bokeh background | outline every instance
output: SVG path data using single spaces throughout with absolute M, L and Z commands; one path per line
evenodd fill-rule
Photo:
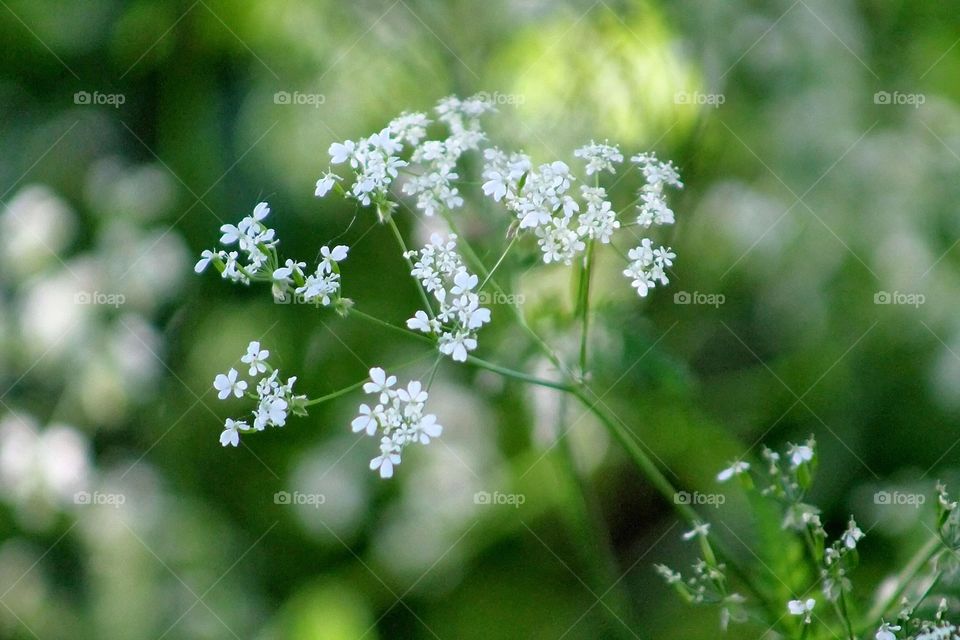
M 876 491 L 928 492 L 957 469 L 960 401 L 960 215 L 960 19 L 953 4 L 900 0 L 456 1 L 3 0 L 0 5 L 0 540 L 0 638 L 325 638 L 623 638 L 597 599 L 626 598 L 631 638 L 717 638 L 717 611 L 686 609 L 651 569 L 656 561 L 683 569 L 696 558 L 668 502 L 656 495 L 597 424 L 548 394 L 446 363 L 434 386 L 433 409 L 447 426 L 441 444 L 418 450 L 386 484 L 365 468 L 371 447 L 347 428 L 360 397 L 350 395 L 228 451 L 216 442 L 223 419 L 240 409 L 217 401 L 210 382 L 258 337 L 311 396 L 356 383 L 371 364 L 391 365 L 417 354 L 417 344 L 329 314 L 273 304 L 265 290 L 246 290 L 191 271 L 198 253 L 215 244 L 220 224 L 237 220 L 266 198 L 287 254 L 308 258 L 333 237 L 352 245 L 345 292 L 391 322 L 409 316 L 414 294 L 388 233 L 348 205 L 311 197 L 331 142 L 367 134 L 404 109 L 428 109 L 442 96 L 486 91 L 502 102 L 489 127 L 493 141 L 550 161 L 593 138 L 617 140 L 627 154 L 652 149 L 679 165 L 688 187 L 674 201 L 678 222 L 667 237 L 679 255 L 671 287 L 638 301 L 611 260 L 598 279 L 594 385 L 675 483 L 693 491 L 718 492 L 713 476 L 733 458 L 815 435 L 822 455 L 815 493 L 829 530 L 839 533 L 852 513 L 867 532 L 855 581 L 863 598 L 929 534 L 930 506 L 876 504 Z M 716 534 L 772 585 L 796 558 L 757 528 L 732 489 L 719 509 L 708 509 Z M 562 343 L 576 334 L 558 318 L 570 290 L 566 271 L 546 268 L 514 282 L 529 316 Z M 609 596 L 597 591 L 576 523 L 584 508 L 609 540 L 619 584 Z M 526 369 L 541 366 L 496 322 L 480 345 L 483 356 Z M 505 221 L 479 205 L 464 216 L 467 232 L 493 262 Z M 588 491 L 586 504 L 561 469 L 568 444 Z M 476 491 L 523 494 L 523 506 L 476 504 Z M 277 491 L 324 495 L 322 506 L 276 504 Z M 566 410 L 564 447 L 555 446 L 557 416 Z M 730 637 L 756 638 L 764 628 L 732 627 Z M 413 216 L 399 218 L 413 239 L 424 231 Z M 277 92 L 314 97 L 285 105 Z

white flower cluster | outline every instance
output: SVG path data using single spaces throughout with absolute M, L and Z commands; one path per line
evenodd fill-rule
M 407 166 L 407 162 L 400 159 L 398 155 L 404 147 L 400 139 L 394 138 L 390 128 L 386 127 L 379 132 L 356 141 L 348 140 L 341 143 L 332 143 L 328 151 L 332 164 L 336 165 L 346 163 L 354 170 L 355 180 L 350 190 L 350 195 L 366 207 L 375 201 L 379 204 L 385 202 L 392 182 L 398 175 L 399 169 Z M 320 181 L 332 187 L 334 176 L 328 172 Z M 322 197 L 326 192 L 321 190 L 321 183 L 318 183 L 316 194 Z
M 332 144 L 329 149 L 332 164 L 348 163 L 356 175 L 349 194 L 366 207 L 374 201 L 382 212 L 390 211 L 388 193 L 400 170 L 412 164 L 422 167 L 422 171 L 403 184 L 403 193 L 417 197 L 417 207 L 429 216 L 435 215 L 441 208 L 455 209 L 463 205 L 463 200 L 453 182 L 459 178 L 455 166 L 464 152 L 477 149 L 485 137 L 478 120 L 484 113 L 494 110 L 490 102 L 477 97 L 463 99 L 451 96 L 439 101 L 435 109 L 437 119 L 448 127 L 450 136 L 440 140 L 425 140 L 429 119 L 425 113 L 402 113 L 378 133 L 363 139 Z M 324 197 L 341 178 L 329 171 L 317 181 L 315 196 Z M 410 160 L 404 160 L 399 157 L 405 147 L 412 149 Z
M 676 256 L 670 248 L 661 246 L 655 249 L 650 239 L 641 240 L 641 245 L 630 250 L 628 256 L 631 261 L 623 273 L 627 278 L 631 279 L 631 286 L 635 288 L 641 297 L 645 297 L 657 284 L 666 285 L 669 281 L 666 275 L 666 269 L 673 265 L 673 260 Z
M 257 400 L 257 408 L 252 412 L 253 418 L 252 423 L 242 420 L 227 419 L 219 440 L 222 446 L 238 446 L 240 433 L 255 431 L 262 431 L 268 427 L 283 427 L 289 414 L 306 415 L 304 404 L 306 397 L 294 394 L 293 389 L 297 377 L 289 377 L 285 383 L 280 383 L 279 370 L 272 369 L 267 362 L 269 351 L 261 348 L 260 342 L 254 341 L 249 343 L 247 353 L 241 358 L 242 362 L 248 365 L 248 373 L 256 386 L 256 394 L 246 392 L 250 383 L 239 378 L 238 370 L 232 368 L 225 374 L 218 374 L 215 378 L 213 385 L 218 392 L 219 399 L 224 400 L 232 395 L 238 398 L 246 396 Z
M 640 167 L 645 179 L 645 183 L 639 191 L 638 215 L 636 221 L 641 227 L 648 228 L 653 225 L 667 225 L 675 223 L 674 213 L 667 204 L 664 191 L 666 186 L 682 190 L 683 186 L 676 169 L 671 162 L 663 163 L 652 153 L 644 153 L 632 157 L 631 161 Z
M 579 158 L 586 160 L 586 172 L 588 176 L 606 170 L 611 173 L 615 173 L 614 163 L 618 164 L 623 161 L 623 156 L 617 146 L 613 146 L 606 143 L 597 143 L 591 140 L 591 143 L 574 151 L 574 155 Z
M 349 248 L 344 245 L 338 245 L 331 249 L 327 246 L 321 247 L 321 259 L 314 273 L 306 276 L 300 271 L 305 264 L 287 260 L 286 266 L 274 271 L 273 276 L 275 290 L 279 283 L 282 293 L 280 300 L 284 298 L 286 289 L 291 285 L 291 276 L 294 282 L 301 283 L 295 290 L 295 294 L 302 298 L 304 302 L 329 306 L 340 297 L 340 280 L 339 263 L 347 258 Z
M 533 229 L 545 263 L 562 263 L 568 265 L 585 249 L 587 240 L 608 244 L 621 224 L 605 189 L 599 186 L 580 185 L 582 205 L 569 193 L 574 177 L 568 165 L 561 161 L 544 164 L 534 169 L 528 156 L 519 153 L 509 154 L 492 147 L 484 152 L 483 193 L 498 202 L 502 200 L 518 219 L 520 229 Z M 659 224 L 673 223 L 673 214 L 667 206 L 663 194 L 665 186 L 682 186 L 675 168 L 669 163 L 660 163 L 651 153 L 633 157 L 642 167 L 645 179 L 640 198 L 643 202 L 637 224 L 646 228 L 652 224 L 647 218 Z M 667 247 L 654 248 L 649 239 L 643 239 L 640 246 L 629 252 L 630 263 L 624 272 L 642 298 L 658 283 L 667 285 L 666 269 L 670 267 L 675 254 Z M 586 161 L 587 176 L 605 171 L 615 173 L 615 165 L 624 160 L 617 146 L 593 142 L 574 151 L 575 156 Z
M 468 353 L 477 347 L 477 330 L 490 321 L 491 316 L 489 308 L 480 306 L 480 296 L 474 291 L 478 284 L 478 277 L 468 272 L 457 250 L 456 235 L 450 234 L 445 238 L 439 234 L 433 234 L 429 243 L 419 251 L 411 251 L 406 254 L 407 259 L 415 260 L 411 274 L 418 279 L 425 290 L 433 295 L 439 305 L 439 313 L 435 315 L 432 309 L 418 310 L 413 318 L 407 321 L 408 328 L 439 337 L 439 351 L 460 363 L 467 359 Z
M 212 262 L 221 273 L 223 278 L 246 284 L 256 281 L 271 282 L 274 299 L 281 302 L 288 301 L 292 290 L 303 302 L 329 306 L 340 300 L 340 280 L 339 263 L 347 258 L 349 248 L 342 244 L 332 248 L 325 246 L 320 249 L 321 258 L 314 273 L 307 275 L 305 262 L 288 259 L 280 266 L 276 248 L 279 241 L 274 230 L 267 227 L 263 222 L 270 212 L 269 204 L 262 202 L 256 206 L 252 215 L 246 217 L 236 226 L 228 224 L 221 226 L 221 243 L 227 247 L 236 243 L 245 256 L 247 264 L 241 264 L 239 252 L 204 250 L 194 270 L 201 274 Z
M 221 244 L 228 247 L 237 244 L 239 251 L 209 250 L 202 251 L 200 260 L 196 263 L 195 272 L 202 273 L 212 261 L 225 279 L 249 285 L 252 276 L 267 265 L 273 253 L 277 240 L 274 230 L 267 227 L 263 222 L 270 212 L 269 204 L 261 201 L 254 209 L 252 215 L 244 217 L 238 225 L 224 224 L 220 229 L 222 235 L 220 240 Z M 244 254 L 246 265 L 240 263 L 240 251 Z
M 389 375 L 381 368 L 377 367 L 370 370 L 370 381 L 364 384 L 363 389 L 368 394 L 377 396 L 378 402 L 372 407 L 366 404 L 360 404 L 358 415 L 352 422 L 352 429 L 355 433 L 362 432 L 369 436 L 380 434 L 380 454 L 370 461 L 370 470 L 379 470 L 381 478 L 392 478 L 395 466 L 400 464 L 402 451 L 411 443 L 429 444 L 431 438 L 439 437 L 443 429 L 434 414 L 424 414 L 428 394 L 419 381 L 410 381 L 406 388 L 393 388 L 397 381 L 396 376 Z

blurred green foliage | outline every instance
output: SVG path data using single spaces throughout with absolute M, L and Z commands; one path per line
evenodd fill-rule
M 717 471 L 746 450 L 816 434 L 822 456 L 815 494 L 829 529 L 840 531 L 852 512 L 868 533 L 856 582 L 874 584 L 917 546 L 928 510 L 880 510 L 871 496 L 880 488 L 924 490 L 956 469 L 960 388 L 960 326 L 957 322 L 960 144 L 958 15 L 952 4 L 838 0 L 697 2 L 494 0 L 307 1 L 7 0 L 0 8 L 0 178 L 5 206 L 32 185 L 45 185 L 76 217 L 71 238 L 25 275 L 4 263 L 0 370 L 4 411 L 69 424 L 89 437 L 98 478 L 128 497 L 122 508 L 64 509 L 46 523 L 22 518 L 29 505 L 6 494 L 0 516 L 0 634 L 4 638 L 592 638 L 617 636 L 581 575 L 587 572 L 569 526 L 572 500 L 551 454 L 551 399 L 480 373 L 445 365 L 438 403 L 450 445 L 410 461 L 395 483 L 373 478 L 347 427 L 354 404 L 347 398 L 228 452 L 215 441 L 224 412 L 209 392 L 212 377 L 258 336 L 312 396 L 361 380 L 369 362 L 400 362 L 417 352 L 374 328 L 271 303 L 267 295 L 228 286 L 211 276 L 175 279 L 177 290 L 142 312 L 157 331 L 155 378 L 122 396 L 117 383 L 76 387 L 76 359 L 45 369 L 21 300 L 61 269 L 60 255 L 105 255 L 109 248 L 135 247 L 129 270 L 189 275 L 190 256 L 214 244 L 221 221 L 235 221 L 261 199 L 270 200 L 279 236 L 290 255 L 311 256 L 334 236 L 351 245 L 349 294 L 382 318 L 402 321 L 413 292 L 386 231 L 349 207 L 311 197 L 330 143 L 373 131 L 402 110 L 427 109 L 444 94 L 483 91 L 510 98 L 490 128 L 493 139 L 544 160 L 564 156 L 591 137 L 619 141 L 627 154 L 651 148 L 680 166 L 687 188 L 677 200 L 675 285 L 642 302 L 623 294 L 618 263 L 600 263 L 595 388 L 610 389 L 605 400 L 682 487 L 710 491 Z M 570 432 L 573 452 L 590 479 L 643 638 L 716 638 L 717 623 L 707 612 L 688 613 L 650 569 L 655 561 L 683 567 L 694 558 L 671 511 L 593 422 L 584 418 Z M 714 529 L 771 584 L 792 581 L 794 558 L 732 493 Z M 546 322 L 569 295 L 567 280 L 549 275 L 515 283 L 534 322 Z M 466 232 L 493 258 L 506 222 L 478 209 Z M 528 496 L 522 508 L 475 509 L 473 492 L 500 488 Z M 135 258 L 168 232 L 189 250 L 166 263 Z M 328 500 L 319 510 L 274 504 L 275 491 L 320 491 Z M 723 294 L 719 307 L 673 304 L 676 291 Z M 923 293 L 920 306 L 875 304 L 877 292 Z M 318 106 L 276 104 L 276 92 L 323 94 Z M 76 104 L 76 92 L 123 95 L 120 106 Z M 924 95 L 922 106 L 876 103 L 876 92 Z M 530 360 L 503 330 L 493 342 L 507 359 Z M 116 231 L 118 222 L 147 235 L 140 246 Z M 723 95 L 716 108 L 677 96 Z M 761 628 L 732 628 L 730 637 L 756 637 Z

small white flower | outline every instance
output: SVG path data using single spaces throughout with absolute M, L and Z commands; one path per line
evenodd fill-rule
M 417 310 L 413 318 L 408 319 L 406 324 L 408 328 L 426 333 L 434 333 L 436 328 L 436 323 L 430 319 L 426 312 L 422 310 Z
M 356 146 L 354 142 L 349 140 L 342 143 L 332 143 L 329 148 L 328 152 L 331 158 L 332 164 L 341 164 L 353 156 Z
M 623 161 L 623 156 L 616 145 L 612 146 L 608 144 L 602 144 L 591 141 L 591 143 L 574 151 L 574 156 L 580 158 L 587 160 L 586 172 L 588 176 L 603 170 L 615 173 L 614 163 L 619 163 Z
M 442 334 L 439 344 L 439 351 L 445 355 L 450 355 L 453 360 L 459 362 L 465 362 L 468 356 L 468 352 L 474 350 L 477 346 L 477 340 L 467 333 L 459 332 L 455 334 L 448 333 Z
M 236 369 L 231 368 L 226 375 L 222 374 L 218 374 L 215 378 L 214 383 L 214 387 L 218 392 L 219 399 L 224 400 L 232 394 L 237 398 L 241 398 L 248 386 L 248 382 L 237 379 L 238 373 Z
M 371 380 L 363 385 L 363 389 L 367 394 L 383 393 L 389 390 L 395 384 L 397 380 L 396 376 L 391 375 L 387 376 L 386 372 L 380 367 L 375 367 L 370 369 L 369 373 Z
M 419 433 L 419 440 L 421 444 L 429 444 L 431 438 L 439 437 L 442 434 L 443 428 L 437 421 L 436 415 L 429 414 L 422 417 L 417 425 L 417 429 Z
M 471 291 L 478 285 L 478 276 L 467 273 L 465 270 L 458 273 L 454 276 L 454 285 L 451 289 L 451 293 L 454 295 L 460 295 L 469 291 Z
M 811 446 L 805 445 L 793 445 L 791 444 L 788 449 L 788 454 L 790 458 L 792 466 L 795 468 L 806 462 L 812 461 L 814 457 L 814 452 Z
M 858 542 L 864 535 L 861 529 L 857 525 L 853 518 L 851 517 L 846 530 L 841 537 L 843 544 L 849 549 L 855 549 Z
M 381 478 L 385 479 L 392 478 L 394 466 L 400 464 L 401 458 L 396 447 L 390 438 L 385 436 L 381 440 L 380 450 L 381 454 L 370 461 L 370 470 L 379 470 Z
M 682 536 L 683 539 L 688 541 L 698 536 L 706 537 L 709 533 L 710 525 L 709 523 L 695 522 L 692 530 L 685 532 Z
M 200 274 L 207 268 L 210 262 L 216 259 L 222 259 L 220 251 L 216 252 L 209 250 L 204 250 L 201 254 L 201 259 L 196 264 L 194 268 L 195 273 Z
M 788 612 L 792 615 L 797 616 L 804 616 L 804 624 L 810 624 L 812 611 L 816 603 L 814 599 L 810 598 L 805 601 L 797 599 L 798 600 L 792 600 L 787 603 Z
M 361 404 L 359 408 L 359 416 L 352 421 L 351 426 L 354 433 L 365 431 L 368 436 L 372 436 L 375 432 L 378 425 L 376 412 L 366 404 Z
M 739 475 L 748 471 L 750 467 L 749 463 L 738 460 L 732 463 L 731 466 L 721 471 L 717 476 L 717 480 L 720 482 L 726 482 L 735 475 Z
M 230 224 L 225 224 L 220 227 L 222 235 L 220 240 L 221 244 L 228 245 L 236 243 L 247 236 L 237 226 Z
M 319 267 L 320 272 L 331 273 L 333 270 L 333 265 L 346 259 L 348 255 L 349 247 L 342 245 L 338 245 L 331 249 L 327 246 L 321 247 L 320 251 L 322 258 Z
M 253 216 L 256 221 L 261 221 L 265 219 L 270 212 L 269 204 L 265 202 L 259 202 L 255 207 L 253 212 Z
M 340 176 L 328 171 L 325 175 L 316 181 L 315 197 L 322 198 L 332 189 L 337 181 L 340 180 Z
M 681 582 L 683 576 L 678 572 L 674 571 L 665 565 L 659 564 L 655 565 L 655 569 L 665 580 L 670 585 Z
M 220 436 L 220 442 L 223 447 L 230 446 L 238 447 L 239 442 L 239 432 L 249 430 L 249 425 L 242 421 L 237 421 L 228 418 L 225 422 L 225 427 Z
M 397 394 L 401 401 L 408 403 L 424 403 L 428 398 L 427 392 L 423 390 L 420 381 L 414 380 L 409 382 L 406 389 L 401 388 L 397 390 Z
M 262 350 L 259 341 L 253 341 L 248 344 L 247 353 L 240 358 L 242 362 L 249 365 L 248 375 L 253 376 L 266 371 L 267 367 L 265 363 L 271 353 L 267 350 Z
M 254 426 L 257 430 L 262 430 L 267 426 L 284 427 L 288 413 L 288 403 L 284 398 L 276 396 L 268 396 L 261 399 L 257 408 L 254 412 L 255 419 Z
M 896 640 L 896 636 L 893 632 L 901 629 L 900 625 L 892 625 L 889 623 L 883 622 L 875 635 L 875 640 Z

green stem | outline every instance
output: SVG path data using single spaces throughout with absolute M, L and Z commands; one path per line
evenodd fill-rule
M 515 234 L 491 270 L 486 274 L 484 279 L 478 288 L 478 291 L 481 291 L 499 267 L 516 242 L 519 236 Z
M 359 318 L 363 319 L 379 326 L 387 328 L 393 331 L 401 333 L 407 336 L 430 344 L 435 345 L 436 341 L 425 334 L 397 325 L 391 323 L 364 312 L 354 307 L 349 310 L 349 315 L 354 315 Z
M 555 437 L 557 445 L 554 449 L 559 463 L 557 467 L 569 487 L 568 498 L 564 503 L 569 517 L 571 530 L 578 542 L 577 546 L 591 575 L 596 597 L 602 601 L 609 592 L 613 596 L 610 608 L 602 607 L 610 619 L 610 624 L 626 639 L 634 638 L 626 624 L 634 625 L 633 610 L 630 597 L 619 577 L 618 563 L 610 543 L 610 537 L 603 523 L 603 517 L 594 495 L 582 474 L 578 471 L 564 427 L 567 415 L 568 396 L 564 394 L 561 398 Z
M 881 620 L 884 615 L 902 596 L 907 589 L 910 583 L 923 568 L 935 555 L 941 551 L 942 543 L 938 536 L 933 536 L 917 551 L 898 576 L 896 582 L 897 586 L 888 598 L 877 603 L 868 613 L 866 617 L 866 623 L 860 627 L 859 632 L 861 633 L 879 626 Z
M 677 491 L 656 465 L 638 445 L 618 420 L 599 407 L 599 401 L 593 402 L 588 395 L 588 387 L 571 372 L 547 343 L 527 323 L 519 307 L 515 304 L 508 304 L 519 325 L 543 353 L 571 383 L 567 385 L 535 379 L 530 376 L 493 365 L 486 368 L 519 380 L 564 390 L 574 395 L 589 411 L 593 412 L 624 448 L 631 459 L 656 489 L 675 509 L 682 518 L 691 524 L 702 520 L 690 505 L 679 503 L 675 498 Z M 466 256 L 497 292 L 505 295 L 504 291 L 492 277 L 470 245 L 458 229 L 448 212 L 444 211 L 443 215 L 451 229 L 460 239 L 459 245 Z M 776 621 L 778 613 L 771 610 L 764 593 L 748 573 L 740 569 L 736 563 L 730 562 L 730 568 L 767 609 L 768 614 Z M 719 550 L 727 559 L 732 557 L 718 537 Z M 490 365 L 471 356 L 467 360 L 479 366 Z
M 311 400 L 306 401 L 303 405 L 305 407 L 314 406 L 333 399 L 340 397 L 362 387 L 366 383 L 370 381 L 369 377 L 365 377 L 364 379 L 349 386 Z M 423 360 L 432 354 L 428 352 L 391 368 L 393 370 L 400 370 Z
M 847 634 L 849 640 L 856 640 L 852 624 L 846 602 L 846 599 L 842 588 L 841 586 L 838 602 L 838 613 L 845 627 Z
M 600 400 L 592 401 L 585 384 L 581 384 L 570 388 L 570 392 L 584 405 L 586 409 L 595 415 L 620 444 L 637 467 L 643 472 L 654 487 L 678 512 L 686 521 L 692 524 L 702 520 L 690 505 L 676 501 L 677 490 L 645 452 L 641 449 L 632 436 L 621 423 L 604 408 L 600 406 Z
M 304 403 L 304 407 L 314 406 L 333 399 L 337 398 L 360 388 L 369 381 L 369 376 L 356 383 L 344 388 L 331 393 L 308 401 Z
M 593 263 L 593 240 L 589 240 L 583 260 L 581 265 L 577 307 L 581 322 L 581 333 L 579 357 L 579 373 L 585 380 L 587 372 L 587 357 L 589 322 L 589 305 L 590 285 Z
M 392 215 L 387 221 L 401 249 L 402 254 L 410 272 L 412 272 L 414 267 L 413 262 L 406 255 L 408 250 L 402 235 Z M 416 286 L 426 311 L 432 319 L 435 317 L 432 305 L 427 294 L 419 280 L 415 278 Z
M 569 392 L 573 392 L 573 387 L 564 383 L 543 379 L 501 366 L 473 356 L 468 356 L 467 361 L 474 365 L 500 374 L 515 379 L 528 383 L 555 389 L 562 391 Z
M 915 603 L 911 608 L 911 615 L 933 591 L 939 583 L 944 574 L 942 570 L 937 572 L 930 584 L 918 598 Z

